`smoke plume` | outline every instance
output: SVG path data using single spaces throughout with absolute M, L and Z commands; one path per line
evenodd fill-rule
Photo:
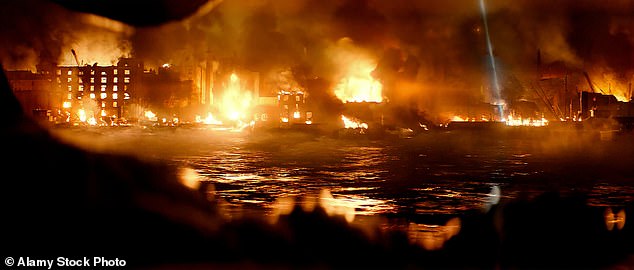
M 403 1 L 353 0 L 319 1 L 300 0 L 286 1 L 223 1 L 205 13 L 164 25 L 132 28 L 128 26 L 109 28 L 86 23 L 86 15 L 69 11 L 48 2 L 28 0 L 2 4 L 1 59 L 7 68 L 31 68 L 40 61 L 53 61 L 71 64 L 70 48 L 75 48 L 81 60 L 88 63 L 107 61 L 90 58 L 91 51 L 104 52 L 106 59 L 117 59 L 115 54 L 128 55 L 139 58 L 150 67 L 168 63 L 191 66 L 214 60 L 259 72 L 265 76 L 275 77 L 275 70 L 294 70 L 295 79 L 306 88 L 315 83 L 310 80 L 320 79 L 320 86 L 312 90 L 314 97 L 330 97 L 342 70 L 340 60 L 333 57 L 333 51 L 344 38 L 378 64 L 372 75 L 384 84 L 384 91 L 389 101 L 435 114 L 466 104 L 490 101 L 491 84 L 485 33 L 478 1 Z M 627 86 L 634 76 L 634 21 L 630 15 L 634 9 L 634 1 L 566 1 L 527 0 L 515 1 L 489 0 L 484 2 L 487 7 L 489 32 L 504 99 L 537 99 L 530 85 L 542 77 L 561 78 L 567 75 L 571 89 L 587 90 L 588 86 L 580 72 L 587 71 L 600 89 L 628 98 Z

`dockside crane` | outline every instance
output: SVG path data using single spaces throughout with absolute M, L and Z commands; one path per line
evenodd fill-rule
M 583 71 L 583 73 L 589 85 L 590 89 L 593 93 L 597 93 L 596 92 L 595 88 L 587 72 L 585 71 Z M 602 94 L 606 94 L 605 93 L 602 89 L 599 88 L 599 90 L 600 90 Z
M 76 53 L 74 49 L 71 49 L 72 55 L 73 55 L 77 65 L 79 67 L 81 66 L 78 60 L 77 54 Z

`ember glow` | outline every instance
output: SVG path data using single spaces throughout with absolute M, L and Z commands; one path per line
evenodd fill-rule
M 525 126 L 540 127 L 547 126 L 549 122 L 549 121 L 542 117 L 541 119 L 526 118 L 518 117 L 514 117 L 510 114 L 507 118 L 504 122 L 505 122 L 507 126 Z
M 199 119 L 200 117 L 198 116 L 197 118 L 200 120 L 197 120 L 197 122 L 201 122 L 208 125 L 222 125 L 222 121 L 216 119 L 212 113 L 208 113 L 207 117 L 206 117 L 203 119 Z
M 150 111 L 145 111 L 144 114 L 147 119 L 151 121 L 157 121 L 157 116 L 154 112 Z
M 465 117 L 457 115 L 455 115 L 450 118 L 450 121 L 455 122 L 488 122 L 492 120 L 484 116 L 482 116 L 479 118 L 469 117 Z

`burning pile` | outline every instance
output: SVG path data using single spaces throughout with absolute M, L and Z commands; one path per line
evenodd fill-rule
M 208 125 L 228 125 L 240 130 L 248 126 L 253 124 L 251 117 L 252 110 L 254 106 L 252 91 L 246 88 L 236 73 L 231 73 L 228 82 L 224 84 L 219 98 L 214 104 L 214 108 L 218 112 L 215 116 L 210 111 L 204 119 L 200 116 L 196 116 L 196 122 Z

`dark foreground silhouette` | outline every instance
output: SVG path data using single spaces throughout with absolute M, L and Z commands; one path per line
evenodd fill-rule
M 55 259 L 60 256 L 77 258 L 94 256 L 125 259 L 129 268 L 198 269 L 237 268 L 281 268 L 446 269 L 464 268 L 475 269 L 524 269 L 547 268 L 595 269 L 599 268 L 630 269 L 634 267 L 634 237 L 627 216 L 632 214 L 632 204 L 616 209 L 589 207 L 584 194 L 561 195 L 555 192 L 532 198 L 504 201 L 487 211 L 472 213 L 460 218 L 460 230 L 438 250 L 429 250 L 411 241 L 404 231 L 363 230 L 350 226 L 342 216 L 328 216 L 321 206 L 307 212 L 298 206 L 274 223 L 249 218 L 225 219 L 216 203 L 198 190 L 193 190 L 180 183 L 177 168 L 127 156 L 90 152 L 64 144 L 52 137 L 47 130 L 23 113 L 2 71 L 0 78 L 0 109 L 6 122 L 0 125 L 0 141 L 2 145 L 2 234 L 3 256 Z

